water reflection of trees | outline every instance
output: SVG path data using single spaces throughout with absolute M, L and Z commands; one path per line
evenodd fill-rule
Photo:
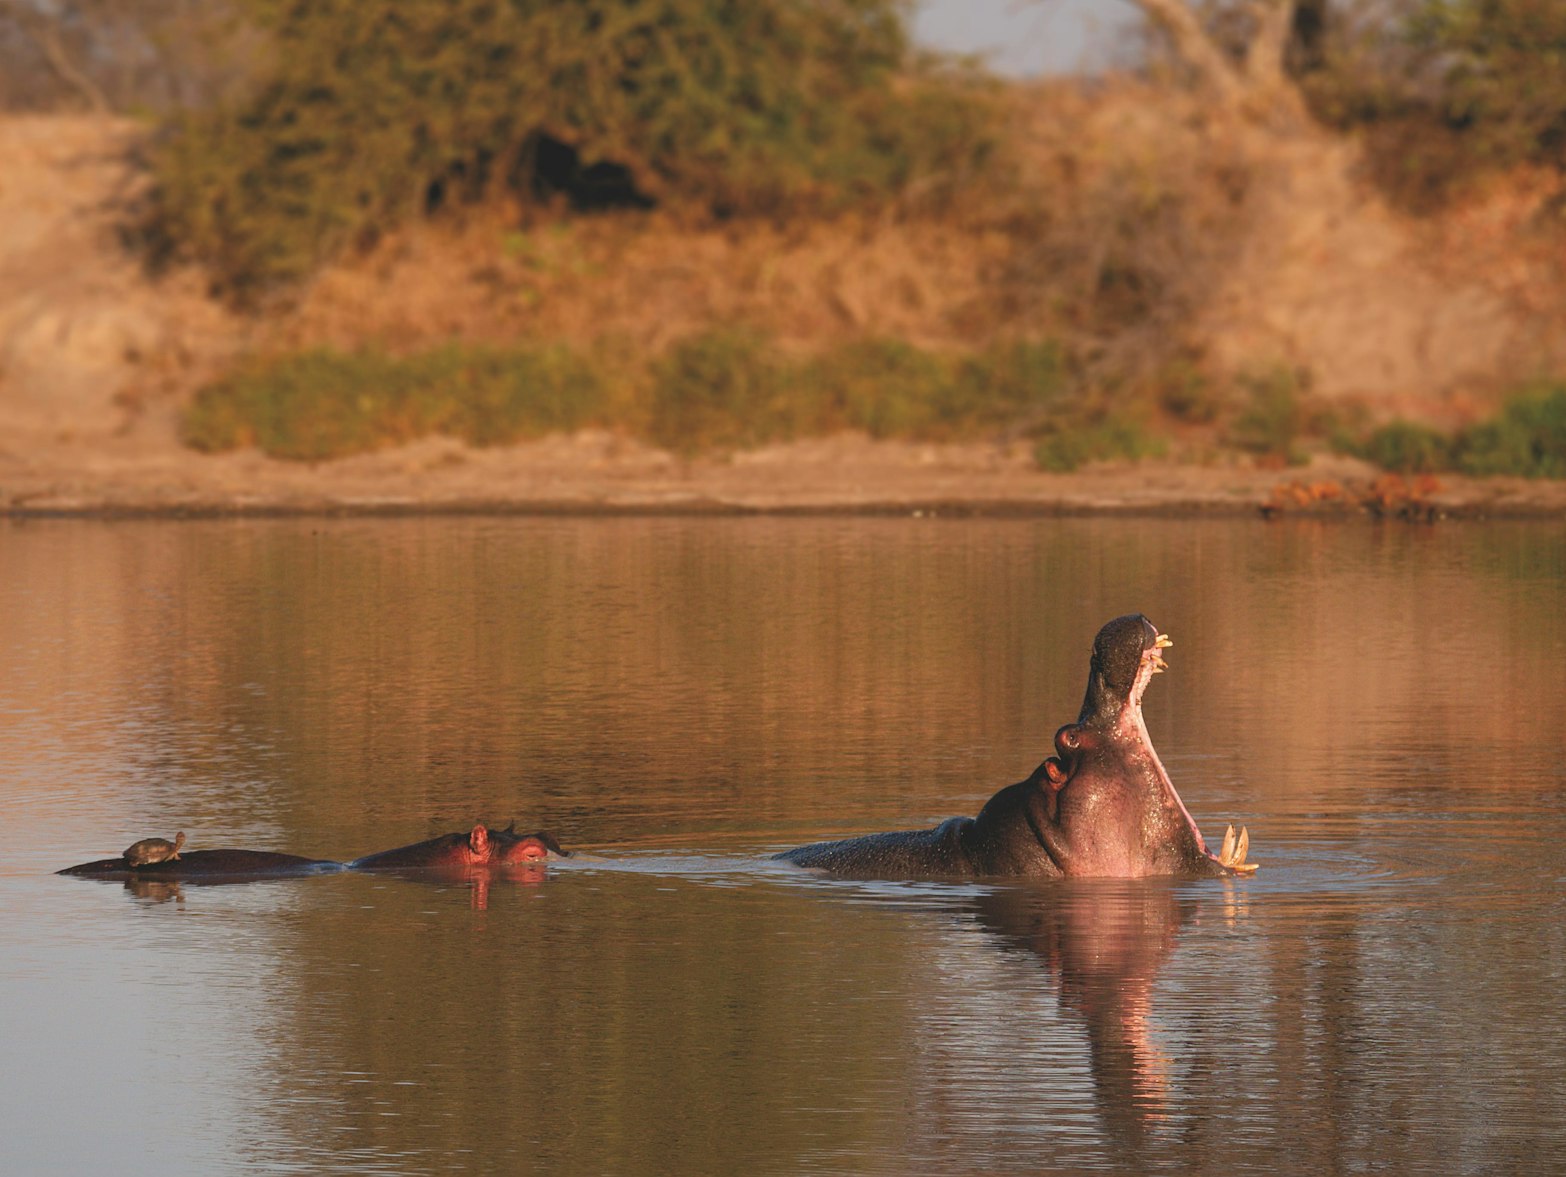
M 35 787 L 40 764 L 96 825 L 85 848 L 105 852 L 176 819 L 221 841 L 344 858 L 486 819 L 552 826 L 568 842 L 736 839 L 748 847 L 965 811 L 1031 768 L 1079 699 L 1087 638 L 1110 613 L 1144 607 L 1177 642 L 1148 703 L 1153 735 L 1198 819 L 1258 808 L 1300 815 L 1297 837 L 1342 848 L 1344 828 L 1378 813 L 1417 749 L 1423 810 L 1519 789 L 1506 764 L 1565 745 L 1566 585 L 1559 528 L 1395 528 L 1160 521 L 476 521 L 38 525 L 7 531 L 0 636 L 20 742 L 7 788 Z M 908 1156 L 908 1140 L 955 1158 L 980 1128 L 1025 1155 L 1090 1099 L 1105 1137 L 1199 1170 L 1239 1146 L 1251 1167 L 1327 1156 L 1348 1167 L 1395 1155 L 1435 1167 L 1447 1155 L 1523 1169 L 1530 1126 L 1488 1117 L 1486 1094 L 1517 1114 L 1516 1075 L 1550 1096 L 1565 1092 L 1555 1013 L 1538 962 L 1562 959 L 1558 921 L 1489 912 L 1393 924 L 1388 899 L 1269 898 L 1267 932 L 1231 946 L 1189 931 L 1223 903 L 1144 898 L 1119 920 L 997 892 L 958 913 L 899 915 L 642 878 L 585 885 L 493 888 L 482 913 L 468 892 L 352 878 L 282 887 L 253 902 L 287 909 L 243 928 L 267 994 L 265 1055 L 301 1138 L 336 1147 L 353 1134 L 419 1156 L 497 1138 L 561 1167 L 611 1129 L 611 1156 L 646 1147 L 693 1160 Z M 17 838 L 74 861 L 58 825 Z M 123 813 L 156 813 L 153 829 L 123 828 Z
M 335 840 L 286 848 L 346 856 L 378 848 L 358 832 L 372 822 L 389 843 L 425 834 L 438 822 L 521 819 L 552 824 L 574 840 L 627 841 L 726 831 L 791 839 L 966 810 L 1031 768 L 1078 702 L 1088 637 L 1109 613 L 1142 607 L 1176 636 L 1172 670 L 1148 700 L 1154 735 L 1167 756 L 1200 755 L 1232 791 L 1210 799 L 1177 771 L 1198 813 L 1207 802 L 1227 812 L 1254 790 L 1309 790 L 1385 747 L 1395 754 L 1440 729 L 1453 748 L 1481 751 L 1506 742 L 1561 742 L 1561 712 L 1531 703 L 1560 673 L 1549 652 L 1562 641 L 1561 590 L 1538 560 L 1539 533 L 1450 529 L 1347 532 L 1341 524 L 1257 525 L 1119 521 L 1024 522 L 523 520 L 464 522 L 261 523 L 108 533 L 72 545 L 72 596 L 87 585 L 126 621 L 96 672 L 125 691 L 124 713 L 145 722 L 144 772 L 210 791 L 209 809 L 284 828 L 308 822 Z

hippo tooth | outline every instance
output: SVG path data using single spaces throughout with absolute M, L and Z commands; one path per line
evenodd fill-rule
M 1173 644 L 1172 640 L 1167 634 L 1158 634 L 1155 641 L 1155 649 L 1170 648 Z
M 1236 844 L 1236 833 L 1233 825 L 1229 824 L 1223 841 L 1218 860 L 1225 865 L 1231 865 Z

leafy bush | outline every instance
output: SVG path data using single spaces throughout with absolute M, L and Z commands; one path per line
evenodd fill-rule
M 1243 377 L 1240 384 L 1248 393 L 1248 400 L 1228 430 L 1228 438 L 1232 444 L 1263 457 L 1294 464 L 1305 461 L 1297 443 L 1309 426 L 1309 417 L 1300 395 L 1299 378 L 1291 369 L 1277 368 L 1266 372 Z
M 395 445 L 433 433 L 445 433 L 478 445 L 501 444 L 584 427 L 602 416 L 605 399 L 603 380 L 572 353 L 557 347 L 504 351 L 451 345 L 412 357 L 398 358 L 371 351 L 345 353 L 323 348 L 267 360 L 255 360 L 223 380 L 201 391 L 185 414 L 181 431 L 187 445 L 212 452 L 254 444 L 276 457 L 315 461 Z
M 812 361 L 803 375 L 803 386 L 818 390 L 835 421 L 843 426 L 860 429 L 877 439 L 898 436 L 928 437 L 940 431 L 956 398 L 952 366 L 937 356 L 897 339 L 868 339 L 843 345 Z
M 722 329 L 697 335 L 680 342 L 652 366 L 647 434 L 655 443 L 677 452 L 692 453 L 705 449 L 745 448 L 792 437 L 818 419 L 808 403 L 802 405 L 791 393 L 797 385 L 793 374 L 765 337 L 744 329 Z
M 880 437 L 905 437 L 929 440 L 950 440 L 978 436 L 1010 427 L 1025 428 L 1047 418 L 1061 400 L 1066 379 L 1064 351 L 1054 342 L 1017 341 L 993 345 L 980 353 L 945 357 L 893 339 L 872 339 L 845 344 L 818 357 L 801 376 L 804 384 L 823 393 L 835 422 Z
M 1318 114 L 1334 126 L 1363 129 L 1369 139 L 1366 160 L 1379 183 L 1400 203 L 1419 212 L 1437 208 L 1491 170 L 1527 163 L 1566 168 L 1566 7 L 1557 0 L 1407 0 L 1391 9 L 1368 7 L 1363 21 L 1340 17 L 1326 67 L 1305 78 L 1304 86 Z
M 1444 434 L 1426 426 L 1406 421 L 1393 421 L 1376 429 L 1359 445 L 1349 447 L 1352 451 L 1386 470 L 1397 473 L 1433 473 L 1449 468 L 1452 460 L 1452 440 Z
M 994 145 L 980 91 L 964 80 L 914 68 L 898 0 L 610 0 L 592 5 L 511 0 L 244 0 L 270 39 L 269 65 L 249 96 L 191 114 L 174 127 L 152 161 L 158 189 L 147 231 L 155 253 L 191 253 L 209 264 L 220 287 L 242 302 L 299 281 L 327 257 L 434 209 L 504 194 L 535 196 L 543 161 L 589 183 L 602 168 L 621 175 L 635 204 L 664 199 L 724 215 L 891 200 L 906 190 L 937 191 L 986 157 Z
M 1149 435 L 1143 426 L 1128 417 L 1112 415 L 1090 423 L 1054 426 L 1035 443 L 1035 461 L 1041 469 L 1053 472 L 1069 472 L 1090 461 L 1124 459 L 1135 460 L 1163 454 L 1165 447 L 1162 441 Z
M 1348 449 L 1391 471 L 1402 473 L 1430 473 L 1452 470 L 1478 476 L 1502 475 L 1535 478 L 1566 478 L 1566 385 L 1553 385 L 1526 391 L 1509 402 L 1494 416 L 1449 437 L 1425 426 L 1405 421 L 1388 422 Z
M 730 327 L 690 335 L 639 368 L 598 350 L 590 361 L 564 347 L 481 348 L 452 345 L 400 358 L 370 350 L 348 353 L 327 349 L 253 359 L 197 396 L 182 420 L 185 443 L 207 452 L 254 444 L 274 456 L 314 461 L 382 447 L 441 432 L 478 445 L 503 444 L 596 424 L 620 426 L 679 453 L 734 449 L 857 427 L 877 437 L 946 440 L 1075 419 L 1076 409 L 1063 400 L 1065 363 L 1058 345 L 1016 342 L 969 356 L 947 357 L 888 339 L 850 342 L 813 357 L 792 358 L 761 332 Z
M 954 417 L 970 420 L 980 430 L 1010 425 L 1035 426 L 1069 409 L 1070 364 L 1064 348 L 1052 340 L 1002 342 L 962 361 L 958 383 L 958 399 L 953 408 Z
M 1525 393 L 1507 404 L 1495 418 L 1469 428 L 1459 439 L 1456 449 L 1456 464 L 1463 472 L 1476 475 L 1508 475 L 1532 478 L 1566 478 L 1566 384 Z

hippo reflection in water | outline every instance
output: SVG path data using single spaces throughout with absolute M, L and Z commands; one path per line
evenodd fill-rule
M 1230 829 L 1218 854 L 1210 851 L 1172 784 L 1149 738 L 1140 701 L 1153 676 L 1167 667 L 1161 653 L 1173 644 L 1143 614 L 1132 614 L 1107 622 L 1094 639 L 1086 696 L 1078 720 L 1055 733 L 1055 752 L 1026 780 L 997 792 L 974 818 L 952 818 L 932 829 L 883 833 L 800 847 L 776 856 L 797 865 L 865 878 L 1017 876 L 1047 878 L 1077 877 L 1230 876 L 1251 873 L 1257 866 L 1246 861 L 1248 834 Z
M 508 872 L 541 868 L 550 859 L 570 857 L 548 833 L 517 834 L 514 825 L 500 831 L 478 823 L 467 833 L 453 833 L 343 863 L 276 852 L 234 849 L 184 851 L 175 857 L 137 864 L 125 856 L 85 863 L 62 870 L 58 874 L 121 881 L 237 882 L 354 870 L 422 874 L 445 878 L 491 869 Z

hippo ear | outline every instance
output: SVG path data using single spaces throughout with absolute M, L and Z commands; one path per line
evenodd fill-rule
M 1050 757 L 1043 764 L 1044 773 L 1050 786 L 1057 790 L 1063 786 L 1068 778 L 1065 770 L 1058 758 Z
M 481 823 L 474 826 L 468 838 L 470 850 L 477 855 L 483 855 L 487 853 L 489 840 L 489 830 Z
M 542 842 L 550 852 L 561 857 L 572 857 L 572 852 L 565 850 L 552 835 L 544 831 L 538 831 L 530 836 Z
M 509 834 L 515 834 L 515 829 L 516 823 L 514 818 L 502 832 Z

